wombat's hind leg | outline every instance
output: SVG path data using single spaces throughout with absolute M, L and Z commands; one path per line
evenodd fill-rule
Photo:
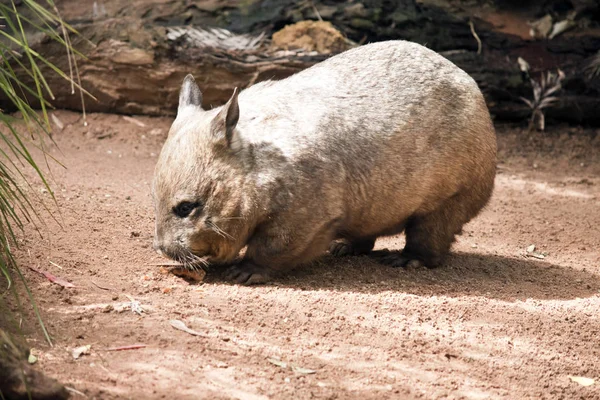
M 375 239 L 363 239 L 352 241 L 345 239 L 340 239 L 331 242 L 329 249 L 329 253 L 337 257 L 342 257 L 352 255 L 362 255 L 370 253 L 373 248 L 375 243 Z
M 423 215 L 416 215 L 410 218 L 405 230 L 406 238 L 406 244 L 404 249 L 401 253 L 403 257 L 419 260 L 426 266 L 430 268 L 439 266 L 443 261 L 444 257 L 448 254 L 457 234 L 461 233 L 463 225 L 473 218 L 483 207 L 487 202 L 491 193 L 492 185 L 486 186 L 471 188 L 446 200 L 435 210 Z
M 407 222 L 405 230 L 406 244 L 402 252 L 378 251 L 371 253 L 381 262 L 396 267 L 414 266 L 423 265 L 430 268 L 438 267 L 450 250 L 451 246 L 455 239 L 455 235 L 460 233 L 464 224 L 474 217 L 488 201 L 493 187 L 493 181 L 488 184 L 483 184 L 478 187 L 470 188 L 447 199 L 434 210 L 424 214 L 413 215 Z
M 231 266 L 225 273 L 225 279 L 229 281 L 234 281 L 239 284 L 248 285 L 266 283 L 271 279 L 271 273 L 268 269 L 256 265 L 249 261 L 245 260 L 238 264 Z

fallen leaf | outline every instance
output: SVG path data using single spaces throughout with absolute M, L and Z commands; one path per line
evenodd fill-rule
M 594 384 L 595 382 L 595 380 L 591 378 L 584 377 L 578 376 L 568 376 L 571 380 L 572 381 L 577 383 L 583 386 L 590 386 Z
M 314 374 L 318 371 L 315 370 L 304 368 L 293 365 L 291 367 L 294 372 L 302 374 Z
M 268 359 L 266 360 L 275 365 L 285 369 L 288 367 L 288 364 L 285 362 L 279 359 L 273 358 L 266 358 Z
M 169 269 L 165 268 L 166 267 L 161 266 L 159 270 L 159 274 L 160 273 L 164 275 L 168 275 L 170 273 Z
M 170 323 L 172 327 L 178 330 L 180 330 L 189 334 L 196 336 L 205 337 L 209 337 L 206 335 L 191 329 L 186 326 L 185 323 L 179 320 L 170 320 Z
M 553 38 L 574 27 L 577 25 L 575 22 L 569 19 L 565 19 L 554 24 L 550 33 L 548 36 L 549 39 L 553 39 Z
M 137 315 L 142 315 L 142 313 L 146 311 L 139 301 L 136 300 L 132 297 L 128 295 L 124 295 L 130 300 L 129 306 L 132 312 L 139 314 Z
M 48 272 L 39 270 L 31 266 L 29 266 L 30 269 L 44 276 L 50 281 L 66 288 L 73 288 L 76 286 L 62 278 L 56 276 Z
M 63 130 L 64 126 L 64 125 L 60 119 L 53 113 L 52 115 L 51 113 L 51 117 L 56 126 L 60 129 L 58 130 Z
M 93 281 L 90 282 L 100 289 L 105 290 L 114 290 L 108 287 L 105 287 L 98 284 Z
M 517 60 L 519 67 L 519 68 L 522 72 L 527 73 L 529 72 L 530 68 L 530 66 L 528 62 L 522 58 L 520 57 L 519 56 Z
M 205 270 L 189 270 L 185 268 L 181 268 L 175 267 L 170 270 L 171 273 L 181 278 L 187 279 L 199 282 L 203 280 L 206 274 Z
M 527 253 L 533 253 L 535 250 L 536 246 L 533 244 L 526 248 Z
M 135 124 L 141 127 L 146 127 L 146 124 L 134 118 L 127 116 L 123 116 L 123 119 L 127 121 Z
M 539 38 L 546 38 L 550 32 L 552 28 L 553 24 L 552 15 L 546 14 L 545 16 L 537 20 L 532 22 L 528 22 L 531 28 L 530 30 L 530 34 L 534 39 Z
M 34 364 L 36 363 L 38 359 L 35 355 L 31 354 L 29 354 L 28 359 L 28 363 L 30 364 Z
M 106 351 L 115 351 L 134 350 L 144 348 L 147 346 L 144 344 L 133 344 L 135 345 L 130 345 L 115 347 L 106 349 Z
M 296 365 L 290 364 L 281 360 L 277 358 L 267 358 L 267 361 L 271 363 L 284 369 L 288 369 L 288 368 L 297 373 L 302 374 L 314 374 L 318 371 L 310 369 L 301 367 L 300 367 Z
M 74 359 L 78 359 L 81 355 L 88 354 L 89 354 L 91 347 L 91 345 L 85 345 L 76 348 L 72 350 L 72 354 L 74 358 Z

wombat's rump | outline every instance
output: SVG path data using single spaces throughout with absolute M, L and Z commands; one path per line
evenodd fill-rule
M 153 190 L 156 212 L 155 246 L 167 255 L 191 266 L 205 260 L 216 263 L 232 262 L 244 246 L 248 246 L 243 261 L 231 269 L 231 277 L 241 283 L 260 283 L 276 272 L 285 271 L 316 258 L 328 249 L 335 255 L 370 253 L 377 237 L 406 232 L 406 246 L 402 252 L 385 256 L 382 260 L 398 267 L 413 261 L 436 267 L 448 252 L 457 232 L 484 207 L 491 195 L 495 176 L 496 137 L 484 99 L 474 80 L 445 58 L 419 45 L 399 40 L 364 45 L 336 56 L 284 80 L 275 82 L 262 82 L 234 95 L 225 106 L 207 111 L 201 110 L 201 93 L 191 76 L 186 77 L 181 92 L 178 114 L 157 162 Z

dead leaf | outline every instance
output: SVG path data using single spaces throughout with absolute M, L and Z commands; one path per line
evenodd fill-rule
M 290 364 L 281 360 L 277 358 L 267 358 L 267 361 L 271 363 L 284 369 L 288 369 L 288 368 L 297 373 L 302 374 L 314 374 L 318 371 L 310 369 L 301 367 L 300 367 L 296 365 Z
M 53 113 L 52 112 L 51 117 L 55 125 L 62 131 L 64 127 L 64 125 L 60 119 Z
M 105 287 L 98 284 L 93 281 L 90 282 L 100 289 L 105 290 L 114 290 L 108 287 Z
M 569 377 L 571 381 L 575 382 L 583 386 L 590 386 L 594 384 L 595 382 L 595 380 L 591 378 L 584 377 L 578 376 L 567 376 Z
M 191 329 L 186 326 L 185 323 L 179 320 L 170 320 L 170 323 L 172 327 L 178 330 L 180 330 L 189 334 L 196 336 L 205 337 L 209 337 L 206 335 Z
M 85 345 L 76 348 L 72 350 L 72 354 L 74 358 L 74 359 L 78 359 L 81 355 L 88 354 L 89 354 L 91 347 L 91 345 Z
M 548 37 L 553 25 L 552 15 L 547 14 L 543 17 L 537 20 L 532 22 L 528 22 L 528 24 L 531 28 L 530 31 L 530 35 L 535 39 L 539 39 Z
M 169 270 L 172 274 L 181 278 L 192 280 L 198 282 L 203 281 L 204 277 L 205 277 L 206 273 L 203 269 L 195 270 L 191 270 L 184 268 L 180 268 L 176 267 Z
M 31 354 L 29 354 L 28 359 L 28 363 L 30 364 L 34 364 L 36 363 L 38 359 L 35 355 Z
M 50 281 L 66 288 L 73 288 L 76 286 L 62 278 L 56 276 L 48 272 L 39 270 L 31 266 L 29 266 L 30 269 L 44 276 Z
M 302 374 L 314 374 L 318 371 L 315 370 L 304 368 L 293 365 L 291 367 L 294 372 Z
M 531 257 L 533 257 L 539 259 L 545 259 L 545 258 L 547 255 L 547 253 L 543 252 L 536 252 L 536 247 L 533 243 L 532 245 L 528 246 L 526 250 L 526 256 Z
M 266 358 L 268 359 L 266 360 L 275 365 L 285 369 L 288 367 L 288 364 L 285 362 L 279 359 L 273 358 Z
M 137 315 L 142 315 L 143 312 L 146 312 L 145 306 L 143 307 L 139 301 L 135 300 L 132 296 L 125 294 L 125 295 L 130 301 L 129 306 L 132 312 L 139 314 Z
M 528 62 L 522 58 L 520 57 L 518 57 L 517 62 L 521 71 L 528 74 L 530 69 L 530 66 Z
M 127 121 L 135 124 L 139 126 L 140 127 L 146 127 L 146 124 L 134 118 L 127 116 L 123 116 L 123 119 Z
M 563 33 L 564 32 L 569 30 L 577 25 L 575 22 L 569 19 L 565 19 L 554 24 L 550 33 L 548 36 L 549 39 L 552 39 L 557 36 Z
M 166 267 L 161 266 L 159 270 L 159 273 L 164 275 L 168 275 L 170 273 L 169 269 L 165 268 Z
M 115 351 L 134 350 L 144 348 L 147 346 L 144 344 L 133 344 L 135 345 L 130 345 L 115 347 L 106 349 L 106 351 Z

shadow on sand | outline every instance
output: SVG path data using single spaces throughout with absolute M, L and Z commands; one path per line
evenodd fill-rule
M 301 267 L 285 275 L 275 279 L 266 285 L 307 290 L 321 290 L 344 291 L 364 293 L 377 293 L 385 291 L 395 291 L 418 295 L 459 297 L 464 296 L 479 296 L 509 301 L 531 299 L 569 299 L 589 297 L 599 293 L 600 287 L 600 277 L 584 270 L 580 271 L 539 260 L 454 252 L 442 267 L 431 269 L 424 268 L 406 269 L 396 269 L 379 263 L 369 256 L 337 258 L 326 256 L 309 265 Z M 224 282 L 220 272 L 214 270 L 206 278 L 206 282 Z

